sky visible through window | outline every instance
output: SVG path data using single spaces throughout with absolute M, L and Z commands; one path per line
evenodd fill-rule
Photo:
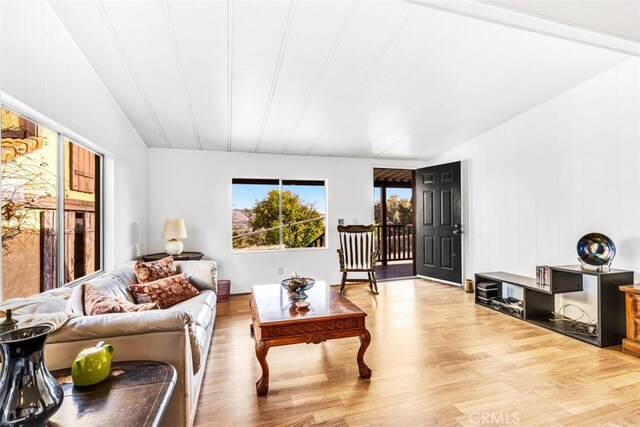
M 273 189 L 277 189 L 278 185 L 252 184 L 233 184 L 233 209 L 250 209 L 254 206 L 256 202 L 264 199 L 269 191 Z M 313 204 L 318 212 L 322 213 L 326 213 L 325 186 L 302 186 L 304 185 L 289 186 L 285 185 L 282 189 L 285 191 L 289 190 L 299 195 L 302 201 L 306 204 Z

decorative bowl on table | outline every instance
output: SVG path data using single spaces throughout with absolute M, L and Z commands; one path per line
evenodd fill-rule
M 289 299 L 293 301 L 298 301 L 305 300 L 308 296 L 305 292 L 313 287 L 315 283 L 315 280 L 310 278 L 296 277 L 292 277 L 282 281 L 281 284 L 285 290 L 289 291 Z

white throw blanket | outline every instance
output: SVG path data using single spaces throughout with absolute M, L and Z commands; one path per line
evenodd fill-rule
M 72 292 L 72 288 L 59 288 L 25 298 L 15 298 L 0 303 L 0 322 L 4 320 L 7 309 L 11 309 L 13 318 L 19 322 L 17 327 L 21 328 L 39 325 L 51 325 L 54 331 L 59 328 L 70 319 L 73 315 L 67 312 L 67 303 Z

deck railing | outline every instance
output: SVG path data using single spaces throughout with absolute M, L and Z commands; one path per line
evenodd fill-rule
M 412 224 L 401 225 L 389 224 L 385 226 L 381 225 L 376 225 L 375 235 L 376 241 L 376 246 L 378 249 L 378 261 L 386 265 L 387 261 L 400 261 L 413 259 L 413 228 Z M 325 234 L 323 233 L 305 247 L 325 247 Z
M 379 251 L 378 261 L 386 265 L 387 261 L 413 260 L 413 228 L 412 224 L 400 225 L 388 224 L 386 225 L 376 225 L 376 231 L 377 247 Z
M 318 247 L 320 248 L 325 247 L 325 234 L 324 232 L 321 234 L 315 239 L 306 246 L 307 247 Z

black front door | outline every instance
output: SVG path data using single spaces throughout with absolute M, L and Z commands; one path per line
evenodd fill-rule
M 415 181 L 416 227 L 416 274 L 456 283 L 462 283 L 461 244 L 462 227 L 461 222 L 461 185 L 460 162 L 424 168 L 416 170 Z

